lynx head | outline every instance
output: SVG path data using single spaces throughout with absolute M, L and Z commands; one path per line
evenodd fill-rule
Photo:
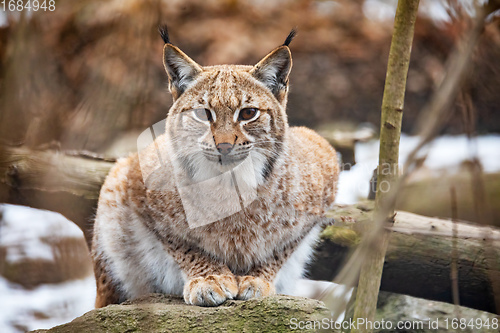
M 229 65 L 207 66 L 200 66 L 169 41 L 167 30 L 163 28 L 160 32 L 165 42 L 163 57 L 164 66 L 169 78 L 169 86 L 174 102 L 167 118 L 166 132 L 174 154 L 182 167 L 195 182 L 211 178 L 233 169 L 244 161 L 251 161 L 252 171 L 258 184 L 263 183 L 272 171 L 278 158 L 283 154 L 286 146 L 285 138 L 288 127 L 285 111 L 288 91 L 288 80 L 292 64 L 291 54 L 288 46 L 295 34 L 293 29 L 283 45 L 276 48 L 254 66 Z

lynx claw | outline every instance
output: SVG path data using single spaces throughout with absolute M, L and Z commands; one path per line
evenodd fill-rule
M 230 275 L 209 275 L 205 277 L 197 277 L 190 280 L 185 285 L 183 293 L 185 302 L 188 304 L 202 306 L 218 306 L 228 299 L 232 299 L 236 297 L 238 290 L 236 279 Z
M 273 295 L 276 293 L 274 285 L 270 282 L 264 279 L 258 277 L 248 276 L 237 276 L 238 286 L 238 293 L 236 298 L 240 300 L 247 300 L 251 298 L 258 297 Z

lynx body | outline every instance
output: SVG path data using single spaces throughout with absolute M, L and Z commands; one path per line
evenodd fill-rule
M 168 35 L 164 29 L 164 63 L 174 101 L 167 118 L 165 134 L 156 138 L 155 142 L 139 153 L 118 161 L 109 174 L 101 190 L 95 223 L 92 250 L 97 286 L 96 306 L 101 307 L 154 292 L 182 295 L 188 304 L 211 306 L 219 305 L 227 299 L 245 299 L 277 293 L 292 293 L 296 282 L 303 274 L 322 224 L 327 220 L 323 214 L 333 203 L 339 170 L 334 149 L 311 129 L 288 127 L 286 112 L 288 79 L 292 63 L 288 45 L 293 35 L 254 66 L 228 65 L 201 67 L 169 42 Z

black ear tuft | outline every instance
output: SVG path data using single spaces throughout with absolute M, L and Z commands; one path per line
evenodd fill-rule
M 163 55 L 163 60 L 164 66 L 169 78 L 169 87 L 175 101 L 196 79 L 196 78 L 203 70 L 200 66 L 175 46 L 171 44 L 167 41 L 164 46 Z
M 170 44 L 169 33 L 168 34 L 168 29 L 166 24 L 165 24 L 158 26 L 158 30 L 161 36 L 161 37 L 165 43 L 166 44 Z
M 296 28 L 293 28 L 290 32 L 285 41 L 283 45 L 284 46 L 289 46 L 289 45 L 293 39 L 297 34 L 297 32 Z

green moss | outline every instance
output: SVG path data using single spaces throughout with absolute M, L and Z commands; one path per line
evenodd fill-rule
M 327 239 L 336 244 L 348 247 L 358 245 L 362 237 L 356 231 L 349 228 L 343 227 L 330 226 L 325 228 L 321 235 L 322 238 Z

